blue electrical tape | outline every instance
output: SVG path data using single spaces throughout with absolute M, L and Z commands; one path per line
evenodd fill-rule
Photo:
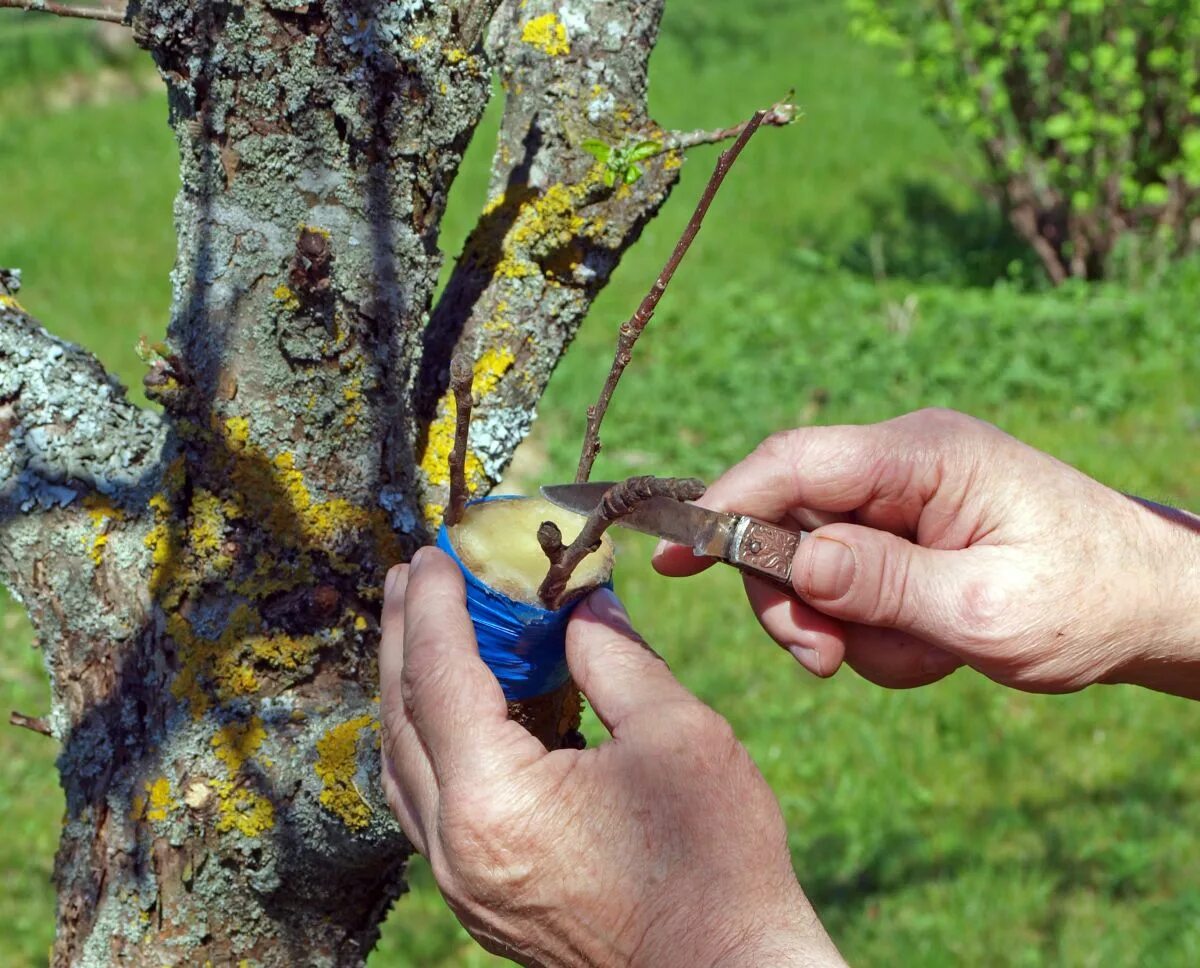
M 444 524 L 438 531 L 436 546 L 452 557 L 464 575 L 468 611 L 473 623 L 481 657 L 498 679 L 507 701 L 527 699 L 553 692 L 570 678 L 565 653 L 565 637 L 568 621 L 577 601 L 553 611 L 515 600 L 493 589 L 474 575 L 457 555 Z M 511 500 L 520 498 L 496 495 L 480 499 L 472 504 L 496 500 Z

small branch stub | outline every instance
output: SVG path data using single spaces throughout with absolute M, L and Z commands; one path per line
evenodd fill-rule
M 769 114 L 778 111 L 778 107 L 759 111 L 743 125 L 734 144 L 721 155 L 693 214 L 666 264 L 633 316 L 620 327 L 614 361 L 596 404 L 588 408 L 586 429 L 575 482 L 587 482 L 601 445 L 599 429 L 620 377 L 630 361 L 633 347 L 648 323 L 674 274 L 697 234 L 709 208 L 727 173 L 747 143 Z
M 121 24 L 128 24 L 127 11 L 107 8 L 82 7 L 42 0 L 0 0 L 0 9 L 8 8 L 32 12 L 40 12 L 52 14 L 60 17 L 84 19 Z
M 46 718 L 29 716 L 14 710 L 10 712 L 9 721 L 10 725 L 26 729 L 49 737 L 53 735 Z
M 452 360 L 450 378 L 456 406 L 456 429 L 454 445 L 449 460 L 450 494 L 444 520 L 446 527 L 452 527 L 460 521 L 468 499 L 468 488 L 465 469 L 472 406 L 473 366 L 464 353 L 460 353 Z
M 546 608 L 557 609 L 563 605 L 563 594 L 575 569 L 584 558 L 599 547 L 602 536 L 609 526 L 636 509 L 641 503 L 656 497 L 665 497 L 681 501 L 696 500 L 705 492 L 705 485 L 697 479 L 661 478 L 650 476 L 637 476 L 615 484 L 605 492 L 599 503 L 589 515 L 581 531 L 572 543 L 564 548 L 559 530 L 552 522 L 544 522 L 538 531 L 538 540 L 550 561 L 550 568 L 538 591 L 539 596 Z

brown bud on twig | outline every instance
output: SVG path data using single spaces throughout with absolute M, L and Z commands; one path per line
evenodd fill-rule
M 573 571 L 585 557 L 599 547 L 603 534 L 611 524 L 633 511 L 642 503 L 656 497 L 665 497 L 681 501 L 694 500 L 703 495 L 706 486 L 697 479 L 661 478 L 650 476 L 637 476 L 615 484 L 605 492 L 598 505 L 589 515 L 580 533 L 570 545 L 563 550 L 560 533 L 556 547 L 546 522 L 538 530 L 538 540 L 551 562 L 549 570 L 539 589 L 539 597 L 546 608 L 555 609 L 565 604 L 564 593 Z

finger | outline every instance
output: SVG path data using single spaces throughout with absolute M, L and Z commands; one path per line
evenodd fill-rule
M 820 677 L 832 677 L 843 661 L 845 633 L 842 623 L 821 613 L 778 586 L 762 579 L 747 575 L 744 579 L 747 597 L 764 630 L 810 672 Z
M 889 533 L 856 525 L 836 524 L 820 528 L 800 543 L 793 561 L 792 582 L 799 596 L 825 614 L 850 622 L 905 631 L 940 647 L 952 650 L 962 621 L 960 589 L 975 571 L 970 551 L 931 550 Z
M 662 575 L 672 577 L 683 577 L 700 573 L 715 563 L 716 559 L 709 557 L 696 555 L 691 548 L 663 539 L 656 548 L 651 559 L 652 567 Z
M 410 568 L 404 612 L 403 664 L 400 685 L 404 704 L 439 782 L 465 775 L 476 778 L 508 772 L 526 765 L 531 754 L 545 752 L 532 736 L 508 720 L 504 695 L 496 678 L 479 657 L 474 631 L 466 608 L 464 579 L 454 560 L 434 547 L 418 550 Z
M 403 564 L 392 567 L 387 576 L 381 622 L 382 627 L 379 657 L 381 688 L 381 747 L 383 783 L 386 797 L 406 836 L 421 853 L 427 842 L 428 825 L 436 817 L 438 800 L 437 784 L 426 752 L 418 737 L 404 702 L 402 689 L 404 638 L 404 613 L 410 566 Z
M 775 521 L 794 508 L 807 508 L 838 512 L 851 511 L 866 502 L 877 489 L 881 475 L 891 464 L 903 459 L 904 451 L 884 447 L 891 433 L 885 424 L 861 426 L 806 427 L 773 435 L 762 442 L 754 451 L 719 477 L 697 503 L 715 510 L 730 511 Z
M 961 658 L 907 633 L 889 629 L 850 624 L 846 626 L 845 662 L 865 679 L 883 687 L 899 689 L 926 685 L 946 677 L 964 664 Z
M 567 658 L 572 677 L 614 739 L 619 738 L 622 723 L 639 710 L 660 708 L 669 703 L 696 700 L 674 677 L 665 663 L 635 632 L 622 605 L 609 589 L 600 589 L 592 594 L 574 610 L 567 632 Z

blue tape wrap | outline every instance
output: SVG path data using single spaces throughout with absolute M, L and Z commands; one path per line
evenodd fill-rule
M 507 701 L 528 699 L 551 692 L 564 684 L 569 677 L 565 653 L 565 637 L 567 624 L 576 602 L 554 611 L 515 600 L 493 589 L 474 575 L 457 555 L 444 525 L 439 529 L 436 545 L 457 563 L 465 578 L 467 606 L 475 631 L 481 657 L 498 679 Z M 480 499 L 470 504 L 521 498 L 497 495 Z

